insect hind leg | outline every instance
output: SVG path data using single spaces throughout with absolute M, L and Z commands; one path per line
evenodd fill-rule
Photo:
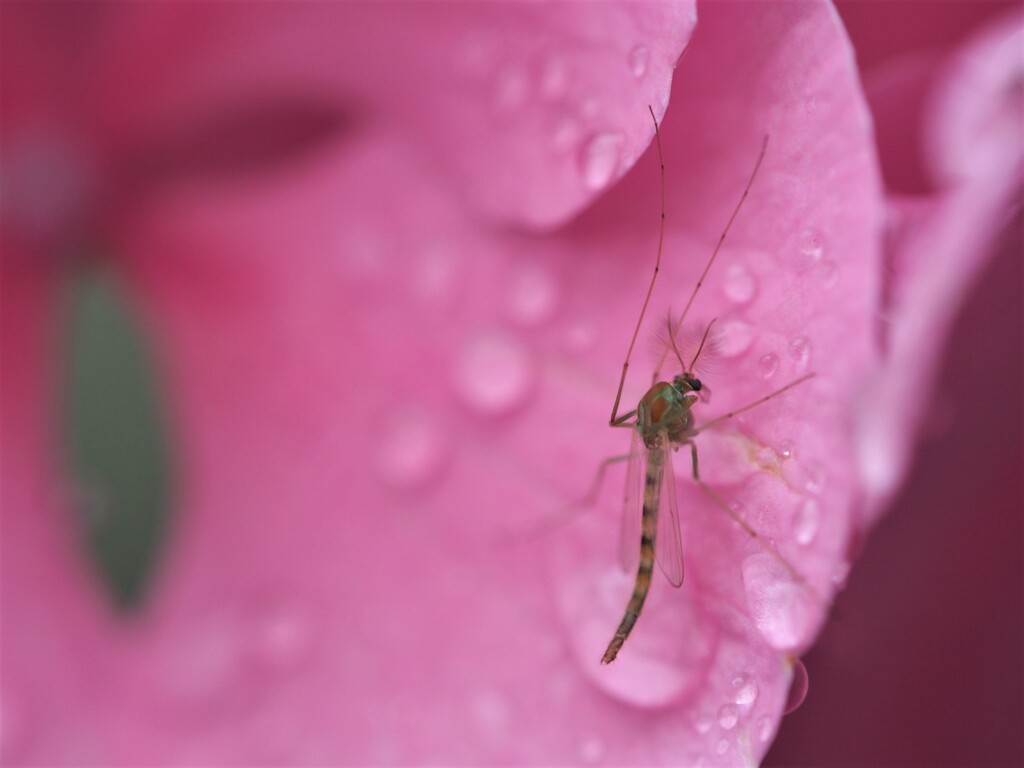
M 749 537 L 756 541 L 760 547 L 772 557 L 799 583 L 820 603 L 824 602 L 820 596 L 803 575 L 772 545 L 738 514 L 713 490 L 700 478 L 698 453 L 696 443 L 692 440 L 687 440 L 681 444 L 690 446 L 692 458 L 692 471 L 694 480 L 703 493 L 707 496 L 747 533 Z

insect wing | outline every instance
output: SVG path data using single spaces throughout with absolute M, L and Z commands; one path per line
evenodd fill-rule
M 638 567 L 641 539 L 642 505 L 642 480 L 644 473 L 646 450 L 640 438 L 639 430 L 633 429 L 626 476 L 619 545 L 620 550 L 619 555 L 620 565 L 626 573 L 634 573 Z
M 681 587 L 684 577 L 684 564 L 680 533 L 677 499 L 672 462 L 673 449 L 667 444 L 657 449 L 663 451 L 663 476 L 661 486 L 660 508 L 655 546 L 656 561 L 669 582 L 676 587 Z

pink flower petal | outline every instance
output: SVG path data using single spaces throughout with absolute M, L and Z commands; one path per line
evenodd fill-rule
M 376 51 L 369 17 L 354 17 L 340 54 L 328 26 L 279 34 L 280 6 L 260 10 L 237 30 L 227 9 L 212 12 L 185 60 L 121 51 L 105 67 L 137 82 L 107 81 L 93 139 L 99 158 L 176 157 L 182 135 L 221 148 L 225 95 L 280 89 L 363 106 L 344 132 L 257 175 L 150 172 L 145 193 L 109 210 L 103 231 L 163 360 L 182 462 L 181 510 L 151 603 L 131 621 L 112 627 L 77 569 L 54 514 L 23 489 L 52 482 L 44 445 L 4 452 L 4 500 L 21 498 L 17 558 L 4 530 L 4 606 L 31 604 L 30 621 L 4 625 L 5 663 L 25 671 L 12 698 L 23 723 L 4 759 L 56 762 L 558 762 L 734 764 L 759 760 L 778 725 L 797 652 L 809 646 L 825 615 L 686 480 L 686 456 L 677 460 L 688 574 L 679 593 L 657 585 L 634 636 L 612 668 L 597 664 L 630 587 L 614 568 L 614 491 L 594 515 L 556 535 L 516 545 L 516 534 L 549 520 L 582 492 L 601 457 L 622 451 L 622 436 L 603 426 L 621 360 L 649 276 L 657 233 L 657 166 L 653 154 L 565 230 L 546 237 L 483 224 L 480 211 L 525 224 L 557 224 L 624 172 L 650 134 L 644 104 L 656 107 L 692 22 L 687 4 L 641 25 L 656 30 L 640 40 L 624 20 L 645 17 L 647 5 L 618 14 L 574 49 L 568 89 L 581 112 L 593 88 L 609 104 L 584 131 L 620 132 L 619 158 L 601 184 L 582 184 L 579 145 L 555 158 L 528 152 L 551 141 L 548 109 L 524 110 L 523 125 L 488 118 L 478 101 L 509 61 L 535 72 L 534 25 L 485 67 L 478 90 L 440 103 L 450 40 L 473 36 L 418 16 L 388 26 L 389 50 Z M 701 440 L 704 477 L 782 551 L 826 600 L 844 567 L 858 488 L 849 436 L 862 372 L 871 368 L 880 196 L 868 123 L 845 38 L 827 5 L 709 6 L 682 64 L 663 134 L 669 177 L 669 231 L 654 315 L 684 302 L 752 167 L 764 132 L 772 137 L 763 169 L 691 319 L 719 318 L 726 342 L 705 420 L 812 370 L 816 379 Z M 172 6 L 121 21 L 158 50 L 178 51 L 174 30 L 195 29 L 195 11 Z M 4 389 L 4 424 L 22 409 L 45 421 L 44 399 L 18 395 L 53 376 L 40 362 L 27 385 Z M 533 10 L 470 10 L 469 31 L 510 23 L 473 14 L 533 14 Z M 639 354 L 625 395 L 636 402 L 651 364 Z M 636 89 L 638 43 L 651 51 Z M 41 297 L 29 295 L 24 313 L 45 316 Z M 19 460 L 36 469 L 10 479 Z M 431 38 L 410 31 L 431 22 Z

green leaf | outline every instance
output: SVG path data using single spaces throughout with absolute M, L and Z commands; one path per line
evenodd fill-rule
M 126 610 L 137 609 L 151 580 L 167 528 L 171 489 L 170 454 L 165 410 L 160 406 L 158 370 L 141 324 L 112 280 L 99 272 L 85 272 L 75 277 L 65 299 L 68 321 L 64 342 L 67 358 L 62 394 L 63 438 L 65 458 L 78 507 L 83 543 L 117 605 Z

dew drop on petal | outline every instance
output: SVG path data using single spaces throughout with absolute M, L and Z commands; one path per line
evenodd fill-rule
M 595 764 L 601 760 L 605 751 L 604 746 L 601 740 L 595 736 L 591 736 L 583 741 L 580 745 L 579 753 L 581 761 L 586 764 Z
M 807 492 L 813 494 L 819 494 L 823 489 L 825 485 L 825 470 L 819 463 L 812 461 L 807 463 L 804 469 L 805 475 L 804 487 Z
M 496 110 L 500 112 L 510 112 L 522 106 L 527 100 L 529 93 L 529 80 L 525 71 L 517 66 L 509 65 L 501 69 L 496 76 L 493 104 Z
M 737 706 L 733 704 L 726 704 L 721 707 L 718 712 L 718 722 L 721 728 L 726 730 L 730 730 L 735 727 L 739 719 L 739 710 Z
M 509 310 L 514 319 L 526 326 L 534 326 L 550 318 L 558 303 L 558 289 L 550 273 L 540 265 L 535 263 L 523 265 L 511 278 L 507 296 Z
M 470 703 L 470 710 L 473 722 L 478 729 L 493 737 L 506 735 L 508 731 L 511 715 L 509 703 L 503 695 L 495 690 L 480 690 L 474 694 Z
M 801 659 L 797 658 L 793 660 L 793 673 L 785 707 L 784 714 L 789 714 L 799 708 L 806 698 L 809 688 L 809 676 L 806 668 Z
M 563 150 L 577 143 L 581 132 L 580 124 L 573 118 L 568 116 L 560 119 L 555 123 L 552 139 L 555 150 Z
M 559 56 L 553 55 L 544 62 L 540 77 L 540 92 L 542 97 L 549 100 L 559 99 L 566 91 L 568 82 L 568 73 L 565 60 Z
M 718 755 L 722 755 L 726 754 L 729 748 L 729 743 L 727 739 L 722 739 L 717 742 L 715 749 Z
M 694 726 L 698 733 L 705 734 L 711 730 L 714 720 L 711 714 L 707 712 L 703 712 L 694 720 Z
M 720 329 L 721 333 L 716 344 L 715 351 L 723 357 L 732 358 L 740 356 L 749 349 L 754 339 L 755 333 L 754 328 L 749 324 L 743 321 L 735 319 L 730 319 L 721 323 Z
M 183 634 L 176 635 L 173 642 L 169 641 L 156 670 L 159 686 L 169 698 L 189 707 L 218 700 L 230 694 L 240 671 L 241 650 L 240 635 L 237 618 L 233 613 L 226 612 L 195 621 L 183 628 Z
M 810 343 L 806 337 L 802 336 L 797 336 L 789 342 L 789 354 L 791 358 L 795 363 L 795 368 L 798 373 L 804 372 L 807 368 L 811 356 Z
M 725 274 L 723 288 L 726 297 L 737 304 L 743 304 L 749 302 L 754 296 L 756 292 L 756 284 L 754 278 L 745 266 L 733 263 L 727 268 Z
M 800 504 L 795 513 L 793 524 L 793 532 L 797 543 L 805 546 L 810 544 L 814 539 L 817 533 L 820 521 L 820 508 L 817 500 L 808 497 Z
M 447 458 L 447 445 L 445 428 L 440 421 L 425 410 L 413 407 L 404 407 L 390 415 L 381 432 L 376 451 L 375 463 L 378 474 L 384 481 L 397 488 L 407 489 L 422 488 L 440 475 Z
M 581 158 L 581 166 L 584 182 L 588 188 L 595 191 L 600 190 L 607 186 L 618 170 L 621 150 L 623 143 L 623 137 L 620 133 L 605 132 L 597 134 L 590 138 L 584 146 Z
M 790 651 L 805 643 L 815 624 L 816 612 L 812 594 L 801 584 L 795 581 L 784 567 L 770 554 L 763 552 L 749 556 L 743 563 L 742 570 L 748 605 L 755 625 L 766 641 L 777 650 Z
M 810 228 L 806 228 L 799 232 L 797 246 L 799 250 L 799 257 L 802 262 L 816 262 L 820 261 L 824 253 L 824 247 L 821 235 L 815 230 Z
M 629 65 L 632 73 L 638 80 L 646 74 L 650 55 L 649 49 L 643 45 L 638 45 L 631 50 L 629 56 Z
M 772 378 L 775 374 L 779 365 L 779 360 L 777 355 L 773 353 L 767 353 L 758 360 L 758 369 L 762 377 L 766 379 Z
M 27 748 L 28 744 L 28 722 L 20 701 L 20 697 L 15 695 L 9 685 L 5 683 L 4 689 L 0 695 L 0 754 L 3 758 L 5 765 L 14 760 L 19 752 Z
M 243 633 L 247 646 L 249 659 L 262 669 L 281 672 L 294 670 L 303 664 L 310 656 L 314 643 L 312 616 L 298 604 L 290 601 L 261 599 L 250 611 Z
M 767 742 L 771 739 L 773 728 L 772 718 L 766 714 L 758 720 L 756 728 L 757 738 L 763 743 Z
M 455 384 L 458 392 L 469 406 L 482 413 L 494 415 L 510 412 L 525 402 L 532 386 L 535 374 L 530 356 L 520 343 L 503 334 L 495 332 L 480 334 L 465 344 L 457 362 L 455 373 Z
M 734 703 L 743 706 L 749 706 L 755 701 L 758 695 L 758 689 L 756 681 L 749 675 L 741 673 L 732 677 L 730 681 L 730 689 L 729 696 Z
M 816 272 L 818 278 L 822 286 L 826 289 L 831 289 L 837 284 L 839 276 L 838 266 L 830 259 L 823 259 L 818 265 Z

